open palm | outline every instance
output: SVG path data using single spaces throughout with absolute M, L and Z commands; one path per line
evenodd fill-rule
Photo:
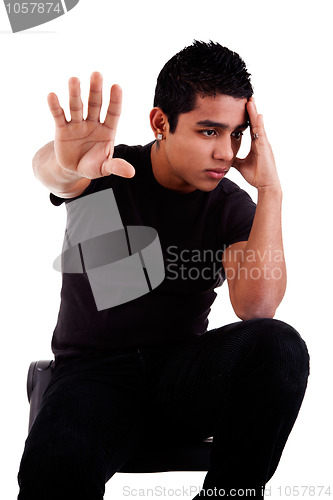
M 83 119 L 83 106 L 81 98 L 80 83 L 77 78 L 70 78 L 69 83 L 69 100 L 71 120 L 67 121 L 64 112 L 59 103 L 58 97 L 54 93 L 48 94 L 48 104 L 55 121 L 56 127 L 54 149 L 58 163 L 63 169 L 77 173 L 79 177 L 83 177 L 91 179 L 101 177 L 112 173 L 125 177 L 132 177 L 135 172 L 133 167 L 123 159 L 113 159 L 114 143 L 121 111 L 122 93 L 121 88 L 117 85 L 112 85 L 109 104 L 104 123 L 99 122 L 102 103 L 102 74 L 95 72 L 91 76 L 87 118 Z

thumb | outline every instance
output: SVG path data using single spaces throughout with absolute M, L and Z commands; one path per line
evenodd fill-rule
M 237 157 L 236 156 L 233 162 L 232 167 L 233 167 L 237 170 L 240 171 L 241 168 L 244 162 L 244 159 L 241 159 Z
M 102 176 L 107 176 L 111 174 L 127 178 L 132 178 L 135 174 L 135 170 L 133 166 L 129 163 L 123 159 L 119 158 L 107 158 L 102 165 L 101 172 Z

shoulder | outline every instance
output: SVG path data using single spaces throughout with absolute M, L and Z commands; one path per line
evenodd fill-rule
M 127 161 L 132 164 L 139 164 L 146 161 L 147 157 L 150 158 L 151 149 L 153 142 L 143 146 L 141 145 L 129 146 L 124 144 L 120 144 L 115 147 L 113 157 L 116 158 L 121 158 Z
M 215 190 L 211 193 L 213 199 L 216 204 L 226 204 L 231 205 L 239 203 L 243 203 L 255 206 L 255 204 L 250 196 L 244 189 L 240 188 L 237 184 L 230 180 L 225 177 L 218 185 Z
M 256 205 L 250 196 L 245 190 L 241 188 L 235 183 L 225 178 L 220 182 L 215 191 L 219 192 L 219 197 L 222 201 L 218 205 L 220 208 L 220 239 L 224 249 L 234 243 L 248 240 L 256 210 Z
M 230 196 L 236 193 L 241 194 L 239 193 L 243 193 L 248 194 L 244 190 L 240 188 L 237 184 L 230 180 L 226 178 L 224 178 L 218 185 L 216 189 L 220 192 L 220 195 Z

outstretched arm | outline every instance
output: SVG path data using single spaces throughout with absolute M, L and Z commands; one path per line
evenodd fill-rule
M 247 158 L 241 160 L 236 158 L 233 166 L 238 170 L 249 183 L 258 189 L 258 199 L 256 212 L 249 238 L 247 242 L 236 243 L 228 247 L 223 254 L 223 264 L 228 282 L 231 302 L 236 313 L 242 320 L 261 317 L 273 317 L 284 295 L 286 286 L 286 269 L 283 248 L 281 221 L 281 211 L 282 193 L 272 150 L 265 132 L 262 115 L 258 114 L 252 97 L 247 104 L 247 108 L 250 118 L 252 139 L 251 150 Z
M 102 75 L 96 72 L 91 75 L 87 117 L 83 119 L 83 106 L 81 98 L 80 83 L 77 78 L 70 78 L 69 83 L 69 100 L 71 120 L 67 121 L 56 94 L 52 93 L 48 95 L 48 104 L 55 122 L 55 141 L 47 144 L 37 152 L 33 160 L 33 168 L 36 176 L 50 191 L 59 196 L 66 198 L 77 196 L 84 191 L 92 179 L 112 174 L 131 178 L 135 172 L 133 167 L 123 159 L 113 159 L 114 144 L 117 127 L 121 111 L 122 94 L 121 89 L 118 85 L 112 85 L 109 104 L 104 123 L 99 122 L 102 103 Z

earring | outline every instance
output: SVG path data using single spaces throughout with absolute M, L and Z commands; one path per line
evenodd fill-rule
M 157 135 L 157 140 L 159 140 L 159 141 L 163 139 L 163 134 L 159 133 Z

